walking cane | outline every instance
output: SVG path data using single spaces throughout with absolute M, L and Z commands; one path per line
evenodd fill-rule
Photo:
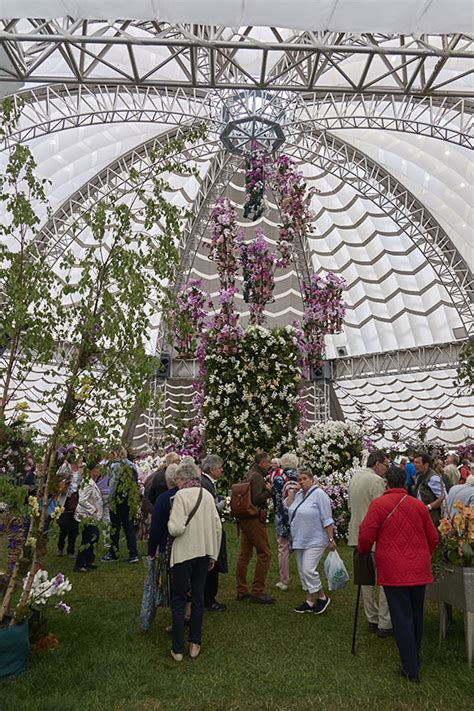
M 357 597 L 356 602 L 355 614 L 353 630 L 352 642 L 352 646 L 351 651 L 352 655 L 355 655 L 356 635 L 358 616 L 359 605 L 361 592 L 361 585 L 358 585 Z

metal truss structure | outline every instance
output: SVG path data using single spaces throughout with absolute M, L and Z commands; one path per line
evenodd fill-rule
M 445 231 L 423 204 L 403 185 L 385 169 L 370 158 L 349 144 L 327 133 L 318 132 L 313 129 L 304 134 L 299 134 L 296 143 L 288 142 L 286 148 L 287 152 L 337 175 L 344 181 L 350 183 L 357 192 L 373 202 L 399 225 L 422 252 L 439 277 L 441 282 L 445 287 L 463 322 L 467 335 L 474 333 L 474 278 L 467 264 Z
M 383 377 L 389 375 L 419 372 L 428 372 L 438 370 L 444 370 L 457 367 L 460 351 L 464 343 L 460 342 L 453 342 L 444 344 L 438 344 L 431 346 L 421 346 L 417 348 L 404 349 L 354 357 L 342 357 L 331 361 L 333 380 L 337 382 L 359 378 Z
M 131 21 L 90 21 L 67 18 L 59 20 L 23 19 L 0 22 L 0 83 L 16 90 L 19 82 L 27 86 L 13 98 L 24 103 L 17 133 L 10 140 L 22 142 L 72 128 L 124 122 L 151 122 L 160 126 L 155 137 L 114 160 L 66 200 L 41 229 L 36 242 L 36 257 L 57 261 L 74 240 L 81 247 L 88 245 L 81 214 L 111 192 L 125 197 L 138 186 L 130 177 L 131 168 L 144 185 L 154 172 L 153 152 L 202 121 L 208 125 L 209 139 L 186 150 L 186 159 L 206 162 L 179 246 L 181 263 L 174 286 L 176 290 L 189 275 L 207 229 L 213 202 L 227 190 L 242 161 L 222 148 L 218 138 L 246 125 L 247 118 L 273 122 L 287 153 L 350 185 L 357 197 L 370 202 L 401 229 L 430 264 L 445 291 L 461 321 L 460 340 L 474 333 L 473 276 L 465 260 L 430 211 L 389 171 L 331 131 L 343 129 L 372 129 L 426 136 L 469 149 L 474 148 L 474 88 L 471 80 L 474 39 L 466 34 L 417 36 L 300 32 L 270 28 L 232 28 Z M 453 369 L 463 341 L 355 357 L 342 357 L 332 362 L 334 385 L 349 388 L 347 381 Z M 142 443 L 151 443 L 172 419 L 181 401 L 192 415 L 192 379 L 198 374 L 195 362 L 173 360 L 171 377 L 165 383 L 158 378 L 146 385 L 165 399 L 164 414 L 133 412 L 127 429 Z M 311 420 L 326 419 L 340 408 L 332 383 L 307 383 L 306 397 Z M 309 242 L 294 245 L 294 266 L 299 279 L 307 279 L 316 261 Z M 157 354 L 164 349 L 166 335 L 163 321 L 155 329 Z M 261 102 L 285 108 L 276 118 L 257 108 Z M 404 311 L 419 317 L 430 312 L 409 308 L 402 302 L 403 310 L 391 316 L 395 321 Z M 358 321 L 360 328 L 375 315 L 371 310 Z M 389 302 L 395 291 L 379 300 Z M 242 113 L 231 113 L 238 103 Z
M 91 84 L 106 80 L 110 83 L 162 87 L 176 86 L 200 88 L 265 89 L 305 92 L 333 90 L 335 82 L 327 77 L 335 75 L 340 90 L 352 94 L 363 92 L 441 96 L 472 96 L 472 89 L 462 81 L 470 72 L 463 60 L 473 59 L 472 37 L 463 34 L 411 36 L 367 33 L 359 35 L 333 32 L 299 32 L 269 28 L 262 37 L 261 29 L 249 26 L 236 29 L 219 26 L 175 25 L 154 21 L 84 20 L 68 17 L 55 20 L 36 18 L 3 21 L 0 30 L 0 43 L 10 63 L 0 74 L 1 81 L 46 83 L 57 82 L 73 82 Z
M 13 139 L 22 142 L 67 129 L 116 122 L 151 122 L 177 126 L 199 120 L 210 122 L 218 132 L 224 128 L 219 95 L 215 92 L 204 92 L 193 89 L 145 87 L 122 84 L 116 86 L 105 83 L 92 85 L 68 84 L 57 84 L 32 88 L 14 94 L 14 103 L 22 103 L 21 123 Z M 463 97 L 456 99 L 407 95 L 363 93 L 352 94 L 333 91 L 325 94 L 316 93 L 309 95 L 283 93 L 295 129 L 300 125 L 309 125 L 321 130 L 354 129 L 374 129 L 423 135 L 474 149 L 473 102 Z
M 116 195 L 123 196 L 137 189 L 137 181 L 131 178 L 130 172 L 133 166 L 143 185 L 151 175 L 155 167 L 154 153 L 164 147 L 173 139 L 189 131 L 190 124 L 172 130 L 140 145 L 125 154 L 98 173 L 65 201 L 39 231 L 36 237 L 36 255 L 55 261 L 60 258 L 73 239 L 81 245 L 80 232 L 87 227 L 81 218 L 84 213 L 112 191 Z M 200 143 L 189 148 L 189 159 L 210 155 L 209 143 Z
M 288 136 L 287 151 L 297 157 L 310 162 L 336 174 L 377 206 L 400 225 L 429 261 L 445 287 L 462 320 L 467 334 L 472 333 L 474 328 L 472 297 L 474 291 L 472 274 L 467 264 L 442 228 L 420 201 L 386 170 L 352 146 L 329 134 L 314 130 Z M 72 239 L 80 239 L 75 227 L 79 216 L 112 189 L 117 194 L 125 194 L 137 186 L 129 180 L 131 166 L 145 179 L 153 167 L 152 152 L 169 141 L 171 137 L 188 129 L 189 124 L 145 143 L 129 152 L 100 172 L 65 202 L 42 229 L 37 237 L 38 253 L 46 256 L 41 244 L 43 240 L 48 244 L 48 254 L 53 258 L 59 258 Z M 196 239 L 201 239 L 210 216 L 211 206 L 240 165 L 239 160 L 220 150 L 210 142 L 189 148 L 189 157 L 214 154 L 207 176 L 201 185 L 194 205 L 193 214 L 184 231 L 180 246 L 181 260 L 180 279 L 185 278 L 189 272 L 197 246 Z M 295 254 L 298 275 L 307 278 L 309 266 L 312 262 L 309 244 L 296 245 Z

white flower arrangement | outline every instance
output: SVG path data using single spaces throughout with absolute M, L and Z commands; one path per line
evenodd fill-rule
M 364 438 L 367 434 L 367 429 L 353 422 L 348 422 L 329 420 L 329 421 L 317 423 L 300 435 L 298 442 L 298 450 L 301 463 L 312 468 L 318 478 L 331 476 L 338 472 L 344 475 L 356 466 L 360 465 L 364 452 Z
M 61 597 L 72 589 L 70 581 L 62 573 L 58 573 L 54 578 L 49 579 L 47 570 L 38 570 L 35 574 L 28 598 L 28 605 L 31 607 L 39 606 L 41 607 L 47 605 L 51 597 Z M 28 576 L 25 576 L 23 583 L 23 589 L 25 589 L 27 584 Z
M 205 448 L 226 458 L 225 470 L 228 484 L 240 478 L 250 466 L 256 449 L 266 449 L 277 456 L 287 449 L 295 447 L 299 415 L 296 404 L 300 379 L 298 347 L 293 343 L 294 329 L 281 328 L 270 331 L 256 324 L 246 331 L 239 344 L 239 350 L 235 355 L 220 362 L 206 359 L 205 397 L 202 421 L 205 426 Z

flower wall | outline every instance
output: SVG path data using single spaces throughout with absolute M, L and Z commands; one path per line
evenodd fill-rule
M 300 355 L 294 329 L 289 327 L 269 331 L 259 326 L 249 327 L 237 343 L 236 353 L 226 356 L 213 347 L 212 340 L 209 341 L 205 358 L 205 369 L 203 415 L 202 421 L 205 433 L 205 451 L 219 454 L 225 458 L 225 479 L 222 484 L 227 485 L 243 477 L 251 464 L 256 450 L 263 449 L 277 456 L 295 447 L 299 415 L 296 405 L 299 383 L 301 378 L 299 365 Z
M 356 423 L 337 421 L 319 422 L 299 435 L 298 442 L 298 454 L 301 466 L 307 466 L 311 468 L 317 478 L 318 482 L 330 497 L 332 505 L 337 538 L 347 538 L 350 515 L 348 507 L 348 486 L 355 467 L 363 465 L 366 453 L 365 448 L 369 429 Z

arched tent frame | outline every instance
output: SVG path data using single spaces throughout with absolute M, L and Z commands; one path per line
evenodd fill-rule
M 332 175 L 389 220 L 396 221 L 436 275 L 419 293 L 429 292 L 438 283 L 444 285 L 446 313 L 456 314 L 455 338 L 464 338 L 473 331 L 472 274 L 467 259 L 428 207 L 391 172 L 337 133 L 341 130 L 372 130 L 427 137 L 467 149 L 472 148 L 473 91 L 469 81 L 472 40 L 464 34 L 411 36 L 333 32 L 262 31 L 249 25 L 236 32 L 227 28 L 130 21 L 81 21 L 71 20 L 15 20 L 4 22 L 0 35 L 0 47 L 7 57 L 0 82 L 27 82 L 27 87 L 14 96 L 26 101 L 16 141 L 33 141 L 64 130 L 132 122 L 160 123 L 166 130 L 128 151 L 98 171 L 56 208 L 52 220 L 43 226 L 43 234 L 56 237 L 51 259 L 58 259 L 71 239 L 80 240 L 80 234 L 71 234 L 78 212 L 111 190 L 128 192 L 126 174 L 133 165 L 144 178 L 149 167 L 149 151 L 170 135 L 187 130 L 194 122 L 207 121 L 215 137 L 222 127 L 215 104 L 221 91 L 250 88 L 291 94 L 291 126 L 286 126 L 287 142 L 284 151 L 324 173 Z M 213 200 L 228 188 L 239 163 L 221 150 L 215 139 L 212 146 L 198 146 L 194 155 L 209 162 L 193 199 L 194 218 L 187 223 L 180 246 L 182 265 L 176 284 L 190 273 L 198 243 L 204 233 Z M 402 305 L 407 290 L 400 286 L 380 298 L 361 296 L 355 307 L 367 302 L 387 304 L 398 294 L 403 308 L 391 316 L 395 320 L 404 315 L 429 316 L 430 310 L 415 309 Z M 307 274 L 317 267 L 317 244 L 295 245 L 297 275 Z M 413 344 L 394 352 L 391 363 L 411 353 L 422 373 L 428 365 Z M 365 358 L 386 356 L 383 352 L 366 355 L 351 355 L 334 362 L 336 381 L 342 363 L 362 364 Z M 342 390 L 350 380 L 341 382 L 340 396 L 349 415 L 352 410 Z M 386 318 L 371 312 L 357 326 Z M 164 333 L 159 325 L 155 345 L 159 351 Z M 425 352 L 436 353 L 439 345 L 425 345 Z M 160 58 L 150 67 L 150 51 Z M 115 62 L 119 51 L 127 67 Z M 453 361 L 443 364 L 452 373 Z M 40 234 L 37 255 L 42 254 Z M 452 349 L 459 349 L 459 343 L 453 340 Z

